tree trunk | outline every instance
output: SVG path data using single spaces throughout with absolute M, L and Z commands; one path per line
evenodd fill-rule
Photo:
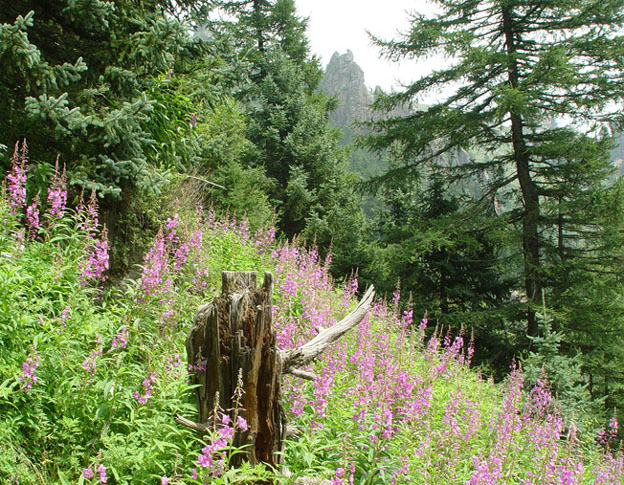
M 531 175 L 529 154 L 527 149 L 524 132 L 524 122 L 521 116 L 512 110 L 509 112 L 511 125 L 513 156 L 522 193 L 524 208 L 522 219 L 522 243 L 524 266 L 525 288 L 528 303 L 527 312 L 527 335 L 532 336 L 538 335 L 538 325 L 534 308 L 537 298 L 541 298 L 541 291 L 542 287 L 539 272 L 540 264 L 538 226 L 540 214 L 539 197 L 537 188 Z M 513 26 L 513 13 L 510 7 L 503 7 L 503 29 L 505 34 L 507 55 L 509 60 L 508 77 L 510 85 L 514 88 L 518 87 L 519 79 L 516 42 Z
M 284 420 L 281 402 L 281 361 L 272 326 L 272 274 L 265 273 L 263 286 L 257 289 L 256 272 L 224 272 L 222 276 L 222 295 L 199 309 L 187 340 L 187 353 L 192 371 L 192 382 L 199 385 L 196 390 L 200 424 L 205 424 L 212 421 L 217 404 L 224 411 L 232 410 L 236 405 L 235 395 L 239 373 L 242 381 L 240 385 L 244 393 L 241 400 L 242 408 L 237 412 L 247 421 L 248 431 L 235 433 L 233 446 L 250 445 L 246 458 L 252 465 L 261 462 L 273 466 L 278 465 L 283 444 Z M 239 454 L 233 456 L 230 462 L 232 466 L 239 466 L 243 456 Z

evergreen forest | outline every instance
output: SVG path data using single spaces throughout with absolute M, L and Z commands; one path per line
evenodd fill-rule
M 0 484 L 400 484 L 527 484 L 624 483 L 621 419 L 624 408 L 624 182 L 620 171 L 624 123 L 624 0 L 434 0 L 436 14 L 407 13 L 410 29 L 389 39 L 370 36 L 378 55 L 401 64 L 443 55 L 445 62 L 401 89 L 371 92 L 365 116 L 341 126 L 331 121 L 342 100 L 327 93 L 324 69 L 307 36 L 308 19 L 298 16 L 294 0 L 0 0 Z M 223 271 L 256 271 L 261 281 L 272 281 L 273 340 L 280 351 L 294 350 L 322 335 L 359 307 L 374 286 L 375 296 L 363 319 L 303 368 L 285 374 L 279 383 L 286 433 L 273 461 L 254 455 L 255 423 L 242 384 L 235 389 L 232 409 L 215 406 L 208 421 L 196 424 L 198 381 L 207 364 L 187 356 L 189 331 L 201 307 L 221 294 Z

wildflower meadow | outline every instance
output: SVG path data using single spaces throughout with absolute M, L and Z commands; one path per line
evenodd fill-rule
M 26 146 L 16 149 L 0 202 L 0 483 L 29 484 L 53 483 L 70 484 L 123 483 L 170 484 L 291 483 L 303 476 L 325 478 L 332 484 L 527 484 L 624 483 L 624 457 L 617 441 L 617 422 L 615 418 L 597 434 L 578 430 L 574 422 L 560 412 L 545 375 L 532 390 L 525 390 L 522 366 L 514 363 L 503 383 L 494 383 L 470 368 L 474 347 L 468 334 L 436 328 L 409 307 L 400 307 L 400 288 L 387 300 L 380 297 L 360 325 L 335 343 L 309 368 L 317 378 L 311 382 L 288 376 L 282 385 L 286 420 L 299 431 L 287 439 L 280 470 L 246 464 L 237 469 L 229 466 L 230 457 L 245 450 L 232 448 L 234 432 L 247 426 L 238 409 L 216 409 L 209 432 L 202 436 L 174 421 L 175 414 L 194 418 L 196 410 L 184 343 L 197 308 L 218 293 L 222 270 L 270 271 L 275 277 L 273 309 L 279 347 L 285 349 L 302 344 L 346 315 L 356 304 L 360 288 L 357 275 L 338 283 L 329 275 L 331 257 L 321 258 L 315 249 L 275 239 L 274 227 L 251 231 L 246 221 L 220 216 L 210 209 L 181 207 L 166 216 L 133 280 L 108 282 L 109 252 L 106 230 L 98 221 L 97 193 L 84 193 L 69 207 L 64 169 L 59 165 L 45 190 L 30 182 Z

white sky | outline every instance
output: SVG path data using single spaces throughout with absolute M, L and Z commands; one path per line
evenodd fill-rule
M 367 30 L 379 37 L 386 39 L 397 38 L 397 32 L 407 32 L 409 27 L 408 12 L 428 13 L 432 11 L 432 5 L 425 0 L 295 0 L 298 14 L 303 17 L 309 17 L 308 31 L 312 52 L 320 58 L 323 68 L 327 65 L 333 53 L 337 51 L 343 55 L 349 48 L 354 56 L 354 61 L 363 69 L 367 86 L 373 88 L 378 85 L 387 91 L 394 87 L 398 89 L 401 82 L 407 85 L 431 69 L 428 65 L 417 65 L 415 60 L 403 60 L 400 65 L 381 59 L 379 49 L 371 44 Z

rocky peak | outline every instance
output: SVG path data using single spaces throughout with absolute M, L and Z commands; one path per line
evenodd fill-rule
M 320 90 L 329 95 L 337 97 L 338 107 L 330 116 L 332 123 L 339 126 L 347 127 L 357 120 L 365 120 L 368 116 L 368 107 L 372 101 L 372 94 L 366 86 L 363 71 L 355 61 L 352 51 L 348 50 L 345 54 L 334 53 L 326 68 L 325 74 L 320 84 Z

